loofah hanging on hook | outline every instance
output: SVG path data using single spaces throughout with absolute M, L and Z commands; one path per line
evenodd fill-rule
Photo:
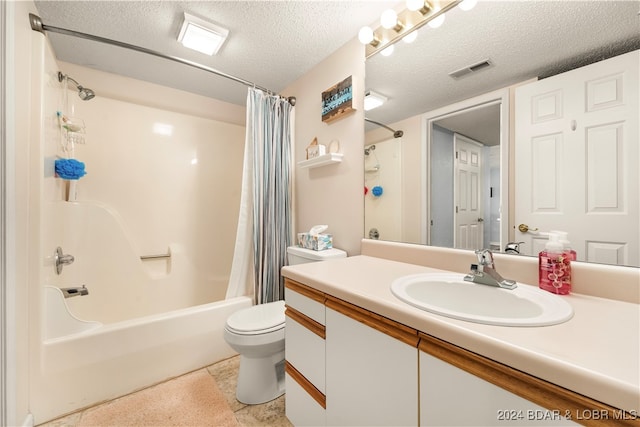
M 77 180 L 82 177 L 86 174 L 85 168 L 85 164 L 75 159 L 56 159 L 55 162 L 55 171 L 58 176 L 63 179 L 68 180 Z
M 383 193 L 383 189 L 381 186 L 377 185 L 372 188 L 372 194 L 376 197 L 380 197 Z

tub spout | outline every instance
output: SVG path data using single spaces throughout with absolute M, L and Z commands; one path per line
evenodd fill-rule
M 85 285 L 80 286 L 82 287 L 76 287 L 60 288 L 65 298 L 69 298 L 77 296 L 84 296 L 89 294 L 89 292 Z

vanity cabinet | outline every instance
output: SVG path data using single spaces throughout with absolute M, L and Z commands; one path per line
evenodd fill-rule
M 418 422 L 418 377 L 417 372 L 418 354 L 416 346 L 418 341 L 417 331 L 328 296 L 326 304 L 326 366 L 327 408 L 326 416 L 327 426 L 351 426 L 355 425 L 380 426 L 416 426 Z
M 419 354 L 420 372 L 420 425 L 425 426 L 567 426 L 574 425 L 597 426 L 640 426 L 640 418 L 637 414 L 623 411 L 492 360 L 429 335 L 420 332 Z
M 635 414 L 627 413 L 505 365 L 299 283 L 286 278 L 286 415 L 295 426 L 401 425 L 406 426 L 518 426 L 522 425 L 549 426 L 572 425 L 603 426 L 640 426 L 640 418 Z
M 326 402 L 325 391 L 325 298 L 324 294 L 306 286 L 286 279 L 285 284 L 286 315 L 285 342 L 286 415 L 295 426 L 321 426 L 326 424 L 325 415 Z
M 418 353 L 417 347 L 418 339 L 417 331 L 324 294 L 297 282 L 285 279 L 286 321 L 285 333 L 286 409 L 287 418 L 296 426 L 345 425 L 418 425 L 418 377 L 417 373 Z
M 564 410 L 557 409 L 553 410 L 547 409 L 484 379 L 424 351 L 434 349 L 434 353 L 442 354 L 441 348 L 430 346 L 438 340 L 422 338 L 419 355 L 420 377 L 420 426 L 560 426 L 577 424 L 564 418 Z M 464 362 L 465 369 L 473 370 L 477 368 L 473 362 Z M 457 353 L 454 359 L 462 362 L 466 357 L 462 353 Z M 497 375 L 486 370 L 484 374 Z

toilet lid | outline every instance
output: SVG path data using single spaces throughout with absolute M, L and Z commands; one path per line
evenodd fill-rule
M 284 327 L 285 319 L 285 301 L 270 302 L 272 303 L 261 304 L 240 310 L 230 316 L 227 320 L 226 324 L 228 329 L 241 334 L 253 334 L 270 332 Z

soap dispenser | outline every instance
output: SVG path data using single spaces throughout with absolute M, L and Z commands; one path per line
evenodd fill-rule
M 571 248 L 571 244 L 568 238 L 568 233 L 563 231 L 551 231 L 558 236 L 558 240 L 562 243 L 563 247 L 563 252 L 568 256 L 571 261 L 577 261 L 577 255 L 576 251 Z
M 545 249 L 539 253 L 539 287 L 544 290 L 557 294 L 565 295 L 571 293 L 571 255 L 569 251 L 565 251 L 563 244 L 560 240 L 560 235 L 556 232 L 550 232 L 548 241 L 545 246 Z

